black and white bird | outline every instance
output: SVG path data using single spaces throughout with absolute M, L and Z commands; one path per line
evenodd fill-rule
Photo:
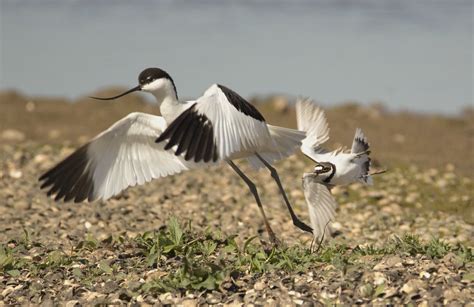
M 297 99 L 296 106 L 298 129 L 307 132 L 307 137 L 303 141 L 301 147 L 302 152 L 316 163 L 313 172 L 303 174 L 303 188 L 308 208 L 314 236 L 320 239 L 325 233 L 327 224 L 334 219 L 337 203 L 331 193 L 331 189 L 335 186 L 346 185 L 356 182 L 372 185 L 372 178 L 369 172 L 371 164 L 369 146 L 367 139 L 360 128 L 356 129 L 351 149 L 347 151 L 342 148 L 332 151 L 324 149 L 321 145 L 329 139 L 329 128 L 324 111 L 309 99 Z
M 275 161 L 288 157 L 299 147 L 306 134 L 302 131 L 269 125 L 256 108 L 235 92 L 223 85 L 215 84 L 211 86 L 197 100 L 185 101 L 179 100 L 174 81 L 167 72 L 159 68 L 147 68 L 139 74 L 137 86 L 117 96 L 106 98 L 90 97 L 102 100 L 113 100 L 133 92 L 142 91 L 153 94 L 159 106 L 162 117 L 138 112 L 129 114 L 98 135 L 40 177 L 41 188 L 48 188 L 47 195 L 55 195 L 55 200 L 73 201 L 78 202 L 110 198 L 130 186 L 141 185 L 154 179 L 179 173 L 183 171 L 225 162 L 243 179 L 254 196 L 263 217 L 266 229 L 272 242 L 277 242 L 276 237 L 267 220 L 255 185 L 235 164 L 232 160 L 247 159 L 255 169 L 266 167 L 276 182 L 295 225 L 305 231 L 312 232 L 311 228 L 300 220 L 294 213 L 283 188 L 276 170 L 270 165 Z

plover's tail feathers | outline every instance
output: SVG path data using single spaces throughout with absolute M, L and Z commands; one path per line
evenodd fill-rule
M 352 144 L 351 153 L 363 153 L 368 151 L 369 149 L 369 144 L 364 134 L 360 128 L 357 128 L 355 134 L 354 139 Z
M 369 156 L 370 152 L 370 146 L 366 137 L 360 128 L 357 128 L 355 134 L 354 139 L 352 144 L 351 153 L 356 154 L 360 158 L 361 168 L 362 172 L 361 173 L 360 180 L 368 185 L 372 185 L 373 183 L 372 177 L 369 173 L 371 164 L 371 160 Z

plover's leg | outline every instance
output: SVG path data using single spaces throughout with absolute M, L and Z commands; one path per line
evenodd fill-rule
M 281 194 L 289 211 L 294 225 L 299 228 L 306 232 L 313 233 L 313 229 L 298 218 L 294 212 L 285 192 L 282 185 L 277 172 L 275 168 L 273 167 L 257 153 L 256 154 L 256 155 L 265 166 L 270 170 L 272 178 L 274 179 L 277 184 Z
M 267 219 L 261 202 L 258 193 L 256 186 L 234 163 L 232 161 L 228 160 L 227 162 L 230 166 L 244 181 L 247 184 L 250 191 L 253 195 L 256 201 L 260 211 L 263 217 L 267 233 L 268 233 L 270 240 L 273 244 L 277 245 L 280 243 L 279 242 L 269 223 Z
M 387 172 L 387 169 L 382 169 L 384 170 L 378 170 L 368 174 L 369 176 L 382 174 Z

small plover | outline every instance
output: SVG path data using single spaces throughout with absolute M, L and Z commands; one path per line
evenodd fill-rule
M 324 111 L 309 99 L 298 99 L 296 106 L 298 129 L 307 132 L 307 136 L 303 141 L 301 147 L 302 152 L 316 163 L 313 172 L 303 174 L 303 188 L 309 212 L 312 227 L 315 238 L 320 238 L 325 234 L 328 223 L 334 220 L 337 203 L 331 193 L 331 189 L 335 186 L 346 185 L 356 182 L 360 182 L 368 185 L 372 185 L 372 178 L 369 172 L 371 164 L 369 144 L 361 129 L 356 130 L 350 152 L 342 148 L 330 151 L 321 147 L 329 138 L 329 129 Z

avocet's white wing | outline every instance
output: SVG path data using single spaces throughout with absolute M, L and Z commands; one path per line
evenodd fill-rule
M 264 118 L 257 109 L 236 93 L 225 86 L 214 84 L 194 104 L 178 116 L 159 137 L 156 142 L 166 142 L 165 149 L 174 149 L 176 155 L 182 155 L 186 161 L 204 162 L 245 157 L 255 152 L 270 149 L 275 146 Z
M 306 137 L 303 141 L 301 147 L 302 152 L 310 158 L 316 161 L 319 161 L 317 155 L 327 152 L 320 146 L 329 139 L 329 129 L 325 113 L 315 102 L 309 99 L 303 99 L 299 98 L 296 103 L 296 110 L 298 130 L 304 131 L 307 133 Z
M 327 234 L 327 226 L 329 222 L 334 220 L 335 212 L 337 207 L 337 203 L 327 187 L 323 184 L 319 183 L 315 178 L 316 174 L 312 173 L 305 173 L 303 176 L 303 188 L 306 201 L 308 207 L 311 225 L 313 229 L 313 233 L 316 238 L 321 238 L 326 231 L 325 238 Z
M 184 170 L 204 165 L 185 161 L 164 149 L 162 144 L 156 144 L 155 140 L 166 127 L 166 121 L 161 117 L 143 113 L 131 113 L 97 136 L 39 178 L 43 182 L 41 188 L 49 188 L 48 195 L 56 195 L 54 200 L 60 200 L 80 202 L 85 200 L 92 201 L 98 199 L 108 199 L 130 186 L 140 185 L 153 179 L 178 173 Z

